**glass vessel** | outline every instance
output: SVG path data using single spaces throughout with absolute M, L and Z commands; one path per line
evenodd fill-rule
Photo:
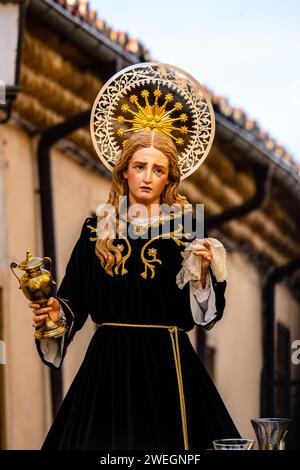
M 291 421 L 291 418 L 258 418 L 254 419 L 250 419 L 255 432 L 258 442 L 259 450 L 284 450 L 285 446 L 285 439 L 287 435 L 288 427 Z
M 215 440 L 213 441 L 213 445 L 215 450 L 252 450 L 254 446 L 254 440 L 248 439 L 237 438 L 235 439 L 221 439 Z

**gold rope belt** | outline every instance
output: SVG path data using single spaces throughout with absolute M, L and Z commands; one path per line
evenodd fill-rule
M 181 414 L 182 425 L 184 445 L 184 450 L 189 450 L 186 413 L 184 393 L 183 382 L 182 377 L 180 356 L 179 347 L 178 334 L 178 330 L 183 331 L 184 330 L 175 326 L 158 325 L 140 324 L 112 323 L 105 322 L 105 323 L 96 324 L 100 327 L 105 325 L 112 326 L 139 327 L 156 328 L 168 329 L 170 335 L 174 358 L 177 377 L 178 386 L 180 402 Z M 173 333 L 175 336 L 175 341 L 174 338 Z

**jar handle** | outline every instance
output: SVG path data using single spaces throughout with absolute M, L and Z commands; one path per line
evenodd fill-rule
M 49 265 L 48 271 L 49 270 L 51 273 L 52 262 L 50 257 L 45 257 L 43 258 L 43 262 L 45 265 Z M 52 284 L 55 285 L 56 285 L 56 283 L 52 278 Z
M 10 267 L 14 275 L 18 280 L 19 284 L 19 289 L 21 289 L 21 281 L 20 279 L 16 274 L 14 270 L 14 269 L 18 268 L 18 264 L 14 262 L 11 262 L 10 265 Z
M 49 271 L 51 271 L 52 263 L 51 258 L 49 257 L 45 257 L 44 256 L 43 261 L 44 264 L 49 266 Z

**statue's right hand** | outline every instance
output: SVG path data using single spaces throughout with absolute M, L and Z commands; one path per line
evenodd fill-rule
M 47 318 L 50 317 L 53 322 L 57 321 L 59 317 L 60 305 L 59 301 L 55 297 L 51 297 L 47 303 L 47 307 L 42 307 L 38 304 L 34 303 L 29 303 L 28 306 L 33 309 L 33 320 L 32 327 L 38 327 L 43 326 Z

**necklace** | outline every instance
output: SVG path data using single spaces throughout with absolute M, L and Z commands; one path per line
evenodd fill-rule
M 140 235 L 146 233 L 150 226 L 157 226 L 167 217 L 165 216 L 160 215 L 158 216 L 153 216 L 146 218 L 138 217 L 134 218 L 128 217 L 127 219 L 133 226 L 133 231 L 136 235 Z

